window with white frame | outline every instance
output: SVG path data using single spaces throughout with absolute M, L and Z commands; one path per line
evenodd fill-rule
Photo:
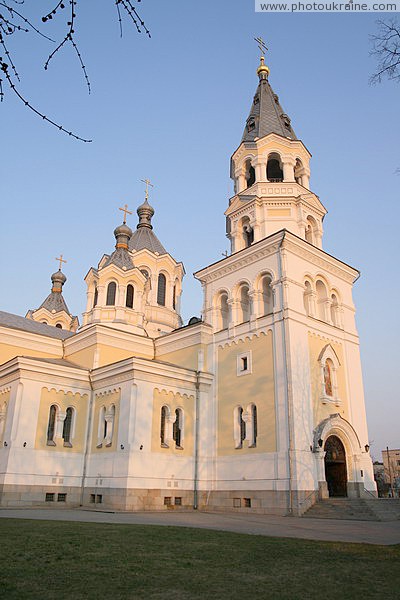
M 246 423 L 244 419 L 244 411 L 242 406 L 237 406 L 234 410 L 234 434 L 235 448 L 240 450 L 243 446 L 243 443 L 246 438 Z
M 253 448 L 256 447 L 258 431 L 257 414 L 257 408 L 255 404 L 250 404 L 247 410 L 248 418 L 247 436 L 248 440 L 249 448 Z
M 167 432 L 169 417 L 170 412 L 168 407 L 165 405 L 161 407 L 160 422 L 160 439 L 161 447 L 165 448 L 169 447 L 167 442 L 168 438 L 168 434 Z
M 237 375 L 240 376 L 248 374 L 250 374 L 252 371 L 251 351 L 248 351 L 237 355 Z
M 72 431 L 74 415 L 74 410 L 71 406 L 66 409 L 65 418 L 63 424 L 63 429 L 62 433 L 63 443 L 64 447 L 72 447 Z
M 173 439 L 175 443 L 176 448 L 183 449 L 183 413 L 182 409 L 178 408 L 175 411 L 175 420 L 173 424 Z

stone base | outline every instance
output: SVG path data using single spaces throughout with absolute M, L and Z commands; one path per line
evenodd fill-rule
M 292 491 L 292 507 L 290 507 L 288 491 L 246 491 L 229 490 L 227 491 L 199 491 L 197 495 L 197 509 L 204 511 L 249 513 L 279 515 L 301 515 L 318 500 L 318 491 Z M 100 510 L 126 511 L 133 512 L 137 511 L 190 510 L 194 508 L 194 495 L 193 490 L 173 489 L 134 489 L 93 487 L 84 489 L 82 507 Z M 42 506 L 58 508 L 69 508 L 81 506 L 81 489 L 76 487 L 50 486 L 20 486 L 4 485 L 0 497 L 0 505 L 10 507 L 29 507 Z

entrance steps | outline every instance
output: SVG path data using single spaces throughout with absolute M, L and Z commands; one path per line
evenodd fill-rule
M 400 520 L 400 499 L 386 499 L 342 498 L 331 498 L 324 500 L 320 500 L 304 513 L 303 517 L 311 518 L 348 520 L 383 521 L 387 521 Z

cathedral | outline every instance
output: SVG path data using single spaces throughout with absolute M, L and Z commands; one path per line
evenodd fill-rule
M 185 266 L 165 249 L 153 229 L 154 209 L 150 206 L 147 180 L 145 201 L 137 208 L 137 226 L 131 230 L 128 206 L 123 207 L 123 222 L 114 231 L 116 248 L 86 274 L 87 298 L 81 324 L 69 311 L 63 295 L 64 277 L 62 255 L 59 269 L 51 277 L 51 291 L 39 308 L 28 310 L 25 317 L 0 311 L 0 506 L 34 506 L 83 507 L 122 511 L 191 509 L 301 515 L 314 503 L 330 496 L 362 497 L 376 492 L 369 450 L 359 346 L 352 290 L 360 272 L 323 250 L 323 221 L 327 210 L 310 187 L 310 153 L 296 134 L 269 82 L 269 70 L 262 55 L 257 71 L 258 83 L 240 143 L 230 159 L 234 193 L 226 210 L 226 232 L 231 244 L 231 254 L 193 274 L 203 289 L 202 316 L 183 323 L 179 312 Z

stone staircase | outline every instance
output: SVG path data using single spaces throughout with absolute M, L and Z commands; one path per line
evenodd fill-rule
M 349 520 L 378 521 L 387 521 L 400 520 L 400 499 L 338 498 L 330 498 L 328 499 L 319 501 L 304 513 L 302 517 L 311 518 Z

